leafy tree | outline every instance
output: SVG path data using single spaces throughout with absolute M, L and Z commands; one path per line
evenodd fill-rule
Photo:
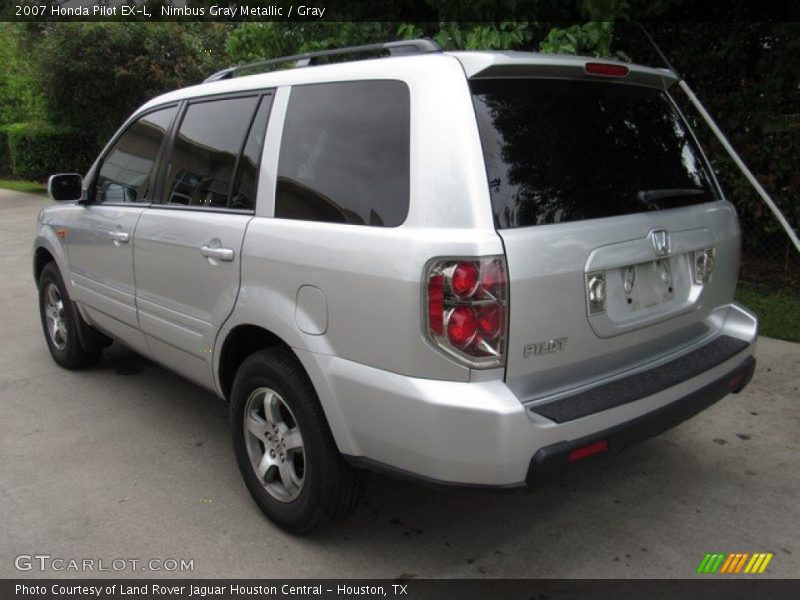
M 23 41 L 33 58 L 45 100 L 45 114 L 51 122 L 92 134 L 101 145 L 135 108 L 158 94 L 201 81 L 209 74 L 228 63 L 222 48 L 231 26 L 215 23 L 77 23 L 28 24 Z
M 11 23 L 0 23 L 0 63 L 4 66 L 0 73 L 0 126 L 23 121 L 35 121 L 40 120 L 43 114 L 43 100 L 35 85 L 36 76 L 34 67 L 19 50 L 19 26 Z
M 701 23 L 666 22 L 647 26 L 675 67 L 681 72 L 758 179 L 771 194 L 793 226 L 800 229 L 800 77 L 800 23 L 746 21 L 734 23 L 716 23 L 712 29 Z M 724 192 L 737 208 L 743 231 L 743 249 L 746 258 L 760 258 L 757 264 L 745 265 L 744 276 L 757 279 L 787 278 L 794 263 L 795 278 L 800 271 L 800 260 L 775 218 L 710 132 L 683 94 L 676 92 L 675 97 L 693 124 L 719 174 Z M 648 52 L 639 38 L 632 37 L 629 44 L 633 58 L 639 61 L 646 60 Z M 777 272 L 770 271 L 771 264 L 780 267 Z

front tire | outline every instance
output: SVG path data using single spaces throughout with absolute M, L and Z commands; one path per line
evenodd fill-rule
M 101 348 L 85 349 L 81 343 L 78 330 L 82 326 L 88 328 L 69 297 L 62 278 L 54 262 L 50 262 L 43 268 L 38 282 L 40 315 L 46 341 L 53 359 L 61 366 L 68 369 L 76 369 L 94 364 L 101 356 Z
M 312 384 L 294 356 L 286 348 L 270 348 L 255 353 L 247 358 L 236 373 L 231 394 L 231 418 L 234 450 L 240 471 L 255 502 L 270 520 L 289 532 L 302 535 L 323 528 L 353 512 L 363 491 L 363 475 L 345 462 L 338 451 Z

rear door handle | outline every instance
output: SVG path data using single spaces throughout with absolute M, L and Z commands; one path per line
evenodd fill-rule
M 234 260 L 234 250 L 227 248 L 216 248 L 205 245 L 200 248 L 203 256 L 223 261 L 229 262 Z
M 117 230 L 113 230 L 109 232 L 110 236 L 115 242 L 122 243 L 128 243 L 130 239 L 130 235 L 128 232 Z

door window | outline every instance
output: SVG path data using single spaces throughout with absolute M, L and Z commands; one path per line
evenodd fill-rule
M 95 186 L 94 201 L 100 203 L 120 203 L 149 202 L 154 180 L 154 166 L 164 138 L 176 115 L 177 107 L 170 107 L 152 112 L 140 118 L 127 128 L 114 144 L 103 160 Z
M 176 137 L 166 178 L 165 199 L 166 204 L 205 208 L 242 208 L 251 209 L 254 196 L 254 184 L 243 175 L 235 201 L 229 202 L 231 189 L 238 157 L 242 151 L 259 100 L 257 96 L 192 103 L 187 108 Z M 257 156 L 257 150 L 251 146 L 244 151 L 252 157 Z M 266 124 L 266 116 L 256 124 L 262 128 L 260 139 Z M 254 166 L 249 173 L 256 171 Z

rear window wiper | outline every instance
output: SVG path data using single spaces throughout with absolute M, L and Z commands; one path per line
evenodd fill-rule
M 640 190 L 636 193 L 637 199 L 645 203 L 649 203 L 650 201 L 676 197 L 702 195 L 706 193 L 707 190 L 695 188 L 666 188 L 664 189 Z

